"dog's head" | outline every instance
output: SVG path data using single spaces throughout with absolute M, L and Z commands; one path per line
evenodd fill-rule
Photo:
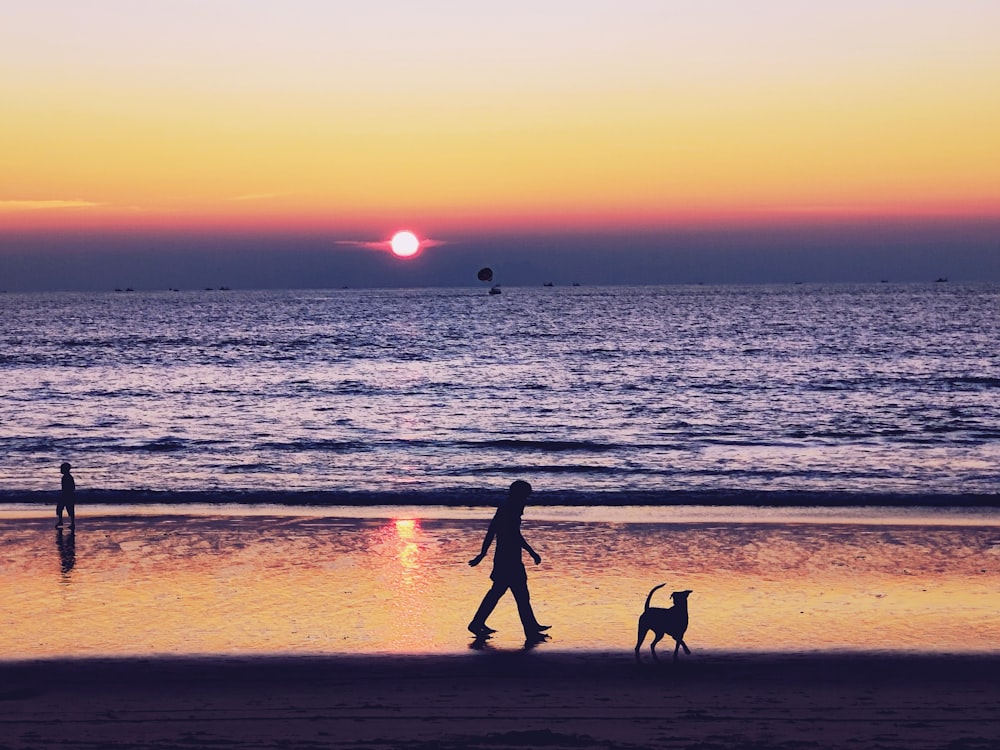
M 671 593 L 671 598 L 675 604 L 686 603 L 688 596 L 694 591 L 690 590 L 685 590 Z

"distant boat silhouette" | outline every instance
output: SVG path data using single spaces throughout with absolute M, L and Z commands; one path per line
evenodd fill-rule
M 944 283 L 948 281 L 947 277 L 939 277 L 936 279 L 936 283 Z
M 491 295 L 496 295 L 501 294 L 501 290 L 499 286 L 495 285 L 490 288 L 489 293 Z
M 542 284 L 545 287 L 552 287 L 555 285 L 551 282 L 546 282 Z

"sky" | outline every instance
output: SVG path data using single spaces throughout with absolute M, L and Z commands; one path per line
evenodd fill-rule
M 836 4 L 777 0 L 520 0 L 465 2 L 454 0 L 143 0 L 0 0 L 0 290 L 198 287 L 471 286 L 480 265 L 492 265 L 505 283 L 633 283 L 1000 280 L 1000 4 L 994 0 L 842 0 Z M 392 257 L 387 242 L 400 229 L 413 230 L 426 244 L 413 259 Z

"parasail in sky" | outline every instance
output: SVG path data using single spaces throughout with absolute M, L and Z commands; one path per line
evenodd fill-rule
M 493 277 L 493 273 L 492 269 L 488 267 L 484 267 L 479 270 L 477 274 L 477 278 L 481 281 L 486 282 L 492 281 Z

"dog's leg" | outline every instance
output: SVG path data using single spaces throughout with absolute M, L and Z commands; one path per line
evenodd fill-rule
M 686 644 L 682 638 L 679 642 L 680 646 L 684 649 L 684 651 L 687 655 L 691 655 L 691 651 Z
M 658 661 L 658 656 L 655 649 L 656 645 L 662 640 L 664 633 L 656 633 L 656 636 L 652 642 L 650 646 L 652 655 L 654 660 Z
M 643 626 L 641 622 L 638 627 L 638 635 L 637 642 L 635 648 L 635 652 L 636 660 L 640 662 L 640 649 L 648 631 L 648 628 Z

